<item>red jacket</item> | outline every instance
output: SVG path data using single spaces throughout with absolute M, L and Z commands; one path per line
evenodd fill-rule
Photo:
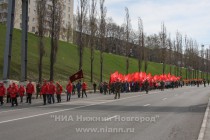
M 10 94 L 12 88 L 10 84 L 9 87 L 7 89 L 7 95 L 11 95 Z
M 4 85 L 3 85 L 1 86 L 0 87 L 0 96 L 5 96 L 6 92 L 6 89 Z
M 31 94 L 33 94 L 35 91 L 34 85 L 32 83 L 28 83 L 26 87 L 26 93 Z
M 82 85 L 82 90 L 86 90 L 87 89 L 87 85 L 84 81 Z
M 17 96 L 18 89 L 17 86 L 13 86 L 12 88 L 11 86 L 10 97 L 12 98 L 16 98 Z
M 66 87 L 67 93 L 72 93 L 73 87 L 72 83 L 68 83 L 68 85 Z
M 24 96 L 25 90 L 24 86 L 21 85 L 18 90 L 18 92 L 21 97 Z
M 56 88 L 54 84 L 52 82 L 51 84 L 50 82 L 49 87 L 48 93 L 50 94 L 54 94 L 56 92 Z
M 56 90 L 56 94 L 61 94 L 63 90 L 62 86 L 61 85 L 57 85 Z
M 41 94 L 44 95 L 42 94 L 47 94 L 49 89 L 49 87 L 47 83 L 45 84 L 43 84 L 41 88 Z

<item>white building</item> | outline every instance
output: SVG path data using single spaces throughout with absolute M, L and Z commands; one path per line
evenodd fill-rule
M 28 32 L 35 33 L 36 33 L 38 24 L 37 25 L 37 20 L 36 1 L 38 0 L 28 0 L 28 20 L 29 18 L 28 25 Z M 73 10 L 74 0 L 63 0 L 64 4 L 63 11 L 63 18 L 62 27 L 65 29 L 67 29 L 70 24 L 73 29 Z M 22 0 L 15 0 L 16 2 L 15 7 L 15 16 L 14 27 L 18 29 L 21 29 L 22 15 L 21 7 L 22 5 Z M 7 16 L 8 0 L 0 0 L 0 23 L 6 23 L 7 20 Z M 63 40 L 67 40 L 67 35 L 63 33 L 60 39 Z M 51 6 L 51 0 L 47 0 L 47 4 L 46 8 L 47 8 Z

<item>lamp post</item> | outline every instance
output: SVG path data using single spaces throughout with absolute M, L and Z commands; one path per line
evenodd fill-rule
M 6 41 L 4 54 L 4 58 L 3 75 L 3 80 L 5 80 L 9 79 L 10 75 L 10 65 L 12 54 L 11 55 L 12 49 L 12 42 L 14 25 L 15 11 L 15 0 L 8 0 L 8 9 L 7 22 Z M 22 37 L 21 56 L 21 81 L 25 81 L 27 78 L 27 46 L 28 42 L 27 40 L 28 22 L 28 0 L 22 0 Z

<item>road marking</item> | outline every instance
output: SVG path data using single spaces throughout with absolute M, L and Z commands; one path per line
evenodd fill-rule
M 208 118 L 209 111 L 210 101 L 210 97 L 209 99 L 205 113 L 201 127 L 198 138 L 198 140 L 203 140 L 204 138 L 205 133 L 206 129 L 207 122 Z
M 167 98 L 163 98 L 162 100 L 165 101 L 163 100 L 167 100 Z
M 32 118 L 46 115 L 57 113 L 61 112 L 68 111 L 76 109 L 83 108 L 96 105 L 103 104 L 111 102 L 114 102 L 123 100 L 131 98 L 133 98 L 141 96 L 142 95 L 138 95 L 136 96 L 132 96 L 125 98 L 123 98 L 115 100 L 108 101 L 104 102 L 98 103 L 87 105 L 76 107 L 71 108 L 67 109 L 60 110 L 49 112 L 44 113 L 40 114 L 33 115 L 19 118 L 13 119 L 2 121 L 0 121 L 0 124 L 11 122 L 20 120 Z
M 145 104 L 147 105 L 143 105 L 146 106 L 150 106 L 152 104 Z
M 105 119 L 105 121 L 109 121 L 113 118 L 115 118 L 119 116 L 120 115 L 115 115 L 115 116 Z
M 5 111 L 0 111 L 0 115 L 2 113 L 12 112 L 22 110 L 34 108 L 38 107 L 41 108 L 47 107 L 51 106 L 49 107 L 58 106 L 62 106 L 59 104 L 65 104 L 74 102 L 85 101 L 90 100 L 91 101 L 93 99 L 97 99 L 105 96 L 99 96 L 101 97 L 91 98 L 90 98 L 82 100 L 77 100 L 69 102 L 64 102 L 57 104 L 51 104 L 36 106 L 37 107 L 31 106 L 25 107 L 18 109 L 14 109 L 16 108 Z M 35 104 L 38 103 L 43 103 L 43 101 L 37 101 L 39 102 L 35 102 Z

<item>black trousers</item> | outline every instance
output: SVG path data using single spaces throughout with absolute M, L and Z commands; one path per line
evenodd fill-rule
M 4 102 L 3 101 L 3 96 L 0 96 L 0 102 L 2 106 Z
M 30 103 L 31 105 L 32 94 L 27 93 L 27 99 L 26 103 Z
M 120 92 L 116 92 L 115 95 L 115 99 L 119 98 L 118 99 L 121 97 L 120 96 Z
M 80 98 L 80 90 L 77 90 L 78 94 L 78 98 Z
M 17 97 L 13 98 L 12 97 L 11 102 L 12 106 L 14 106 L 15 103 L 17 107 L 18 106 Z
M 82 97 L 83 99 L 83 94 L 85 94 L 87 98 L 86 90 L 82 90 Z
M 57 102 L 60 103 L 61 101 L 61 94 L 57 94 L 56 97 L 57 95 Z
M 20 96 L 20 100 L 22 101 L 20 101 L 22 104 L 23 100 L 23 96 Z
M 10 103 L 11 101 L 10 95 L 7 95 L 7 103 Z
M 51 105 L 51 99 L 53 103 L 55 102 L 54 95 L 55 94 L 49 94 L 48 104 L 49 102 Z
M 71 93 L 67 93 L 67 101 L 70 101 L 71 97 Z
M 46 99 L 47 95 L 45 94 L 43 94 L 43 99 L 44 105 L 46 105 L 46 101 L 47 97 Z

